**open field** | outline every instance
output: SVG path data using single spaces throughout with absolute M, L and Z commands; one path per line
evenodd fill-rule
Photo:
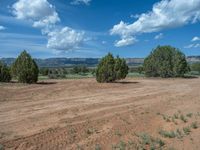
M 45 80 L 40 82 L 40 84 L 31 85 L 27 85 L 12 83 L 0 85 L 0 143 L 7 149 L 31 150 L 35 149 L 44 150 L 81 149 L 88 150 L 132 149 L 143 148 L 150 149 L 150 147 L 157 149 L 200 150 L 200 78 L 188 79 L 153 79 L 137 78 L 133 79 L 129 78 L 120 83 L 106 84 L 102 84 L 96 83 L 95 79 L 91 78 L 89 79 L 67 80 Z

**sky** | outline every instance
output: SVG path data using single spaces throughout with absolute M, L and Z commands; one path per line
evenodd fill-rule
M 179 49 L 188 56 L 200 55 L 200 0 L 33 0 L 0 0 L 0 57 L 17 57 L 22 50 L 26 50 L 35 58 L 69 57 L 94 58 L 98 58 L 103 56 L 110 52 L 121 57 L 132 58 L 141 58 L 145 57 L 155 48 L 159 45 L 170 45 Z

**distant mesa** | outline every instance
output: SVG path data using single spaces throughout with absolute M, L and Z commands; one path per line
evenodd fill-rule
M 35 59 L 35 60 L 39 67 L 68 67 L 76 65 L 84 65 L 90 67 L 96 67 L 99 62 L 100 58 L 48 58 L 46 59 Z M 144 60 L 144 58 L 126 58 L 126 61 L 129 66 L 135 66 L 142 65 Z M 200 56 L 188 56 L 187 59 L 188 62 L 191 63 L 200 62 Z M 1 61 L 8 65 L 10 65 L 14 62 L 15 58 L 1 58 Z

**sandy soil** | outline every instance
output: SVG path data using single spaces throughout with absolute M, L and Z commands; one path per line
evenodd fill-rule
M 154 138 L 158 138 L 164 141 L 163 149 L 196 150 L 200 150 L 200 79 L 149 79 L 138 78 L 134 79 L 126 79 L 120 83 L 106 84 L 102 84 L 96 83 L 95 79 L 65 80 L 48 80 L 39 84 L 31 85 L 15 84 L 17 83 L 7 84 L 0 84 L 0 143 L 7 149 L 32 150 L 65 150 L 78 149 L 91 150 L 100 149 L 104 150 L 117 149 L 117 146 L 128 149 L 136 149 L 143 145 L 146 149 L 150 148 L 149 144 L 142 143 L 140 135 L 146 133 Z M 172 138 L 164 137 L 158 133 L 162 130 L 169 131 L 175 131 L 181 129 L 183 136 L 180 138 L 176 137 Z M 190 134 L 184 134 L 183 127 L 190 127 Z M 194 130 L 191 125 L 196 121 L 199 127 Z M 181 117 L 181 115 L 186 119 L 185 123 Z M 178 118 L 172 118 L 177 114 Z

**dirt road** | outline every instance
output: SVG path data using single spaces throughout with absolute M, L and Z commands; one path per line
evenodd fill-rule
M 136 149 L 140 147 L 144 147 L 148 150 L 152 145 L 152 143 L 156 145 L 155 148 L 161 147 L 165 149 L 173 148 L 183 150 L 200 150 L 200 79 L 149 79 L 137 78 L 135 79 L 126 79 L 120 83 L 106 84 L 99 84 L 93 79 L 67 80 L 48 80 L 39 84 L 31 85 L 14 84 L 0 84 L 0 143 L 7 149 L 32 150 L 36 149 L 41 150 L 47 150 L 78 149 L 91 150 L 100 149 L 104 150 L 125 148 L 128 149 Z M 163 141 L 163 144 L 151 139 L 159 139 Z M 172 134 L 174 130 L 175 136 L 167 136 L 167 133 Z M 145 142 L 145 137 L 152 142 Z M 177 129 L 181 132 L 179 135 Z

